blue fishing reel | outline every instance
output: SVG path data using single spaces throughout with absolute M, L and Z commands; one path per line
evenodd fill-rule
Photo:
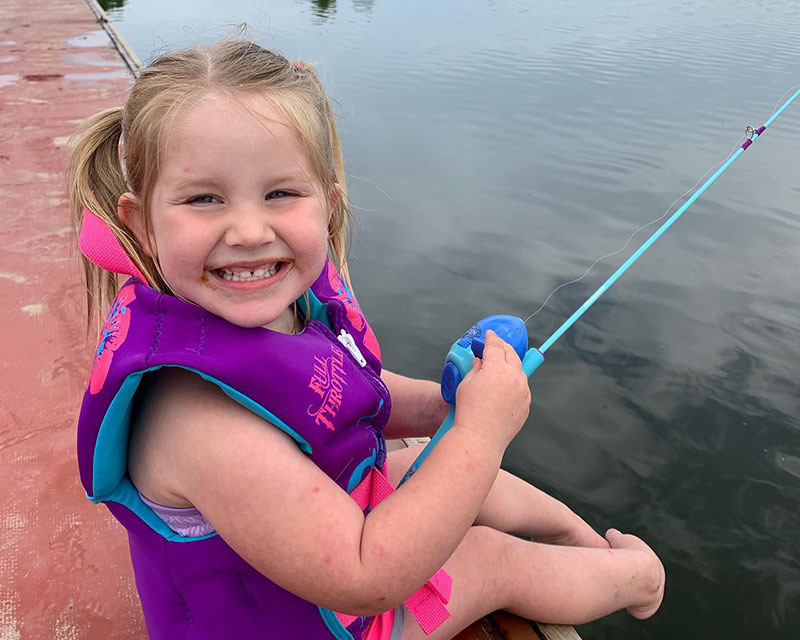
M 445 401 L 452 405 L 455 404 L 456 391 L 458 386 L 470 370 L 475 357 L 482 357 L 485 344 L 487 330 L 492 330 L 503 340 L 513 347 L 520 359 L 524 358 L 528 349 L 528 340 L 527 327 L 522 319 L 514 316 L 506 315 L 493 315 L 483 319 L 474 325 L 456 342 L 452 345 L 447 355 L 441 378 L 441 392 Z
M 458 386 L 470 370 L 475 357 L 482 357 L 485 344 L 487 330 L 492 330 L 503 340 L 512 346 L 522 360 L 523 371 L 529 376 L 545 359 L 538 349 L 528 349 L 528 337 L 525 322 L 520 318 L 508 315 L 495 315 L 484 318 L 474 325 L 456 342 L 451 347 L 446 357 L 441 380 L 441 392 L 444 399 L 450 405 L 448 414 L 439 428 L 427 445 L 408 469 L 400 484 L 405 483 L 417 470 L 437 443 L 454 424 L 456 392 Z

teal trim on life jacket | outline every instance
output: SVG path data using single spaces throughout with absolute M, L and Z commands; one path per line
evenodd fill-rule
M 363 460 L 354 470 L 348 482 L 347 494 L 351 493 L 358 485 L 362 478 L 366 468 L 370 467 L 374 467 L 377 457 L 377 449 L 372 449 L 371 455 Z
M 346 629 L 333 611 L 319 606 L 317 606 L 324 623 L 336 640 L 354 640 L 352 634 Z
M 127 471 L 127 453 L 133 398 L 145 371 L 140 371 L 127 376 L 116 393 L 103 418 L 95 444 L 93 463 L 92 491 L 94 499 L 107 500 Z
M 142 500 L 138 492 L 127 475 L 120 482 L 114 492 L 106 499 L 123 505 L 129 509 L 152 529 L 168 541 L 173 542 L 190 542 L 207 539 L 219 535 L 215 530 L 203 536 L 184 536 L 174 531 L 146 504 Z
M 369 415 L 365 415 L 360 418 L 359 419 L 356 424 L 360 424 L 362 420 L 368 420 L 375 417 L 379 414 L 385 403 L 383 399 L 381 399 L 378 408 L 374 413 Z
M 132 511 L 153 530 L 166 539 L 172 541 L 191 541 L 203 539 L 216 535 L 216 532 L 200 537 L 184 537 L 174 531 L 144 503 L 127 475 L 127 449 L 133 398 L 144 374 L 149 370 L 132 373 L 124 380 L 108 409 L 101 424 L 96 442 L 93 463 L 94 475 L 92 480 L 93 496 L 86 496 L 94 502 L 112 501 L 123 505 Z
M 309 307 L 306 303 L 306 296 L 302 296 L 296 301 L 299 307 L 307 319 L 315 319 L 323 323 L 329 330 L 331 328 L 327 313 L 328 303 L 322 303 L 313 291 L 309 287 L 308 294 Z
M 170 541 L 189 542 L 215 536 L 216 532 L 200 537 L 182 536 L 169 528 L 141 498 L 127 475 L 127 455 L 133 399 L 144 374 L 166 366 L 178 367 L 195 373 L 214 384 L 235 401 L 288 434 L 294 439 L 300 449 L 310 455 L 312 448 L 308 441 L 271 412 L 247 396 L 214 377 L 195 369 L 178 365 L 160 365 L 129 374 L 124 380 L 109 406 L 101 424 L 96 440 L 93 461 L 92 495 L 86 495 L 93 502 L 112 501 L 126 506 L 159 535 Z

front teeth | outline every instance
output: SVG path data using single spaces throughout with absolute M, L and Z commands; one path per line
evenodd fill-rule
M 246 271 L 234 272 L 223 269 L 218 269 L 217 272 L 224 280 L 233 282 L 248 281 L 252 281 L 262 279 L 268 276 L 272 276 L 276 274 L 279 267 L 279 263 L 276 263 L 268 268 L 260 268 L 253 271 Z

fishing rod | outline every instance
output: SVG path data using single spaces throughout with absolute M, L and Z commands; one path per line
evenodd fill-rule
M 457 387 L 470 370 L 475 357 L 482 357 L 487 330 L 492 330 L 502 339 L 511 345 L 522 360 L 522 370 L 529 377 L 543 364 L 545 352 L 619 279 L 685 212 L 764 132 L 785 109 L 800 96 L 799 89 L 758 129 L 748 125 L 745 130 L 746 140 L 688 200 L 666 221 L 539 347 L 528 348 L 527 326 L 521 318 L 508 315 L 497 315 L 484 318 L 472 327 L 450 348 L 443 369 L 441 387 L 442 395 L 449 405 L 448 415 L 430 441 L 407 471 L 400 484 L 404 483 L 421 465 L 438 442 L 453 425 L 455 414 L 455 397 Z

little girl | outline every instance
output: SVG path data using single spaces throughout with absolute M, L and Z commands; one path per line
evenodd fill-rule
M 397 492 L 394 488 L 419 451 L 386 452 L 385 439 L 432 434 L 448 410 L 435 384 L 382 371 L 378 343 L 351 292 L 345 257 L 348 212 L 340 146 L 328 101 L 313 69 L 248 42 L 229 42 L 162 55 L 141 72 L 124 107 L 105 111 L 88 120 L 72 154 L 72 209 L 85 262 L 90 310 L 108 309 L 81 412 L 78 434 L 80 473 L 90 500 L 104 503 L 128 530 L 132 562 L 151 639 L 383 639 L 449 638 L 486 613 L 502 608 L 544 622 L 582 623 L 622 608 L 641 619 L 654 614 L 662 599 L 665 572 L 655 554 L 640 539 L 610 529 L 603 538 L 563 504 L 499 469 L 504 450 L 527 418 L 531 393 L 513 348 L 489 333 L 484 354 L 458 389 L 455 423 L 422 466 Z M 117 273 L 132 276 L 118 291 Z

